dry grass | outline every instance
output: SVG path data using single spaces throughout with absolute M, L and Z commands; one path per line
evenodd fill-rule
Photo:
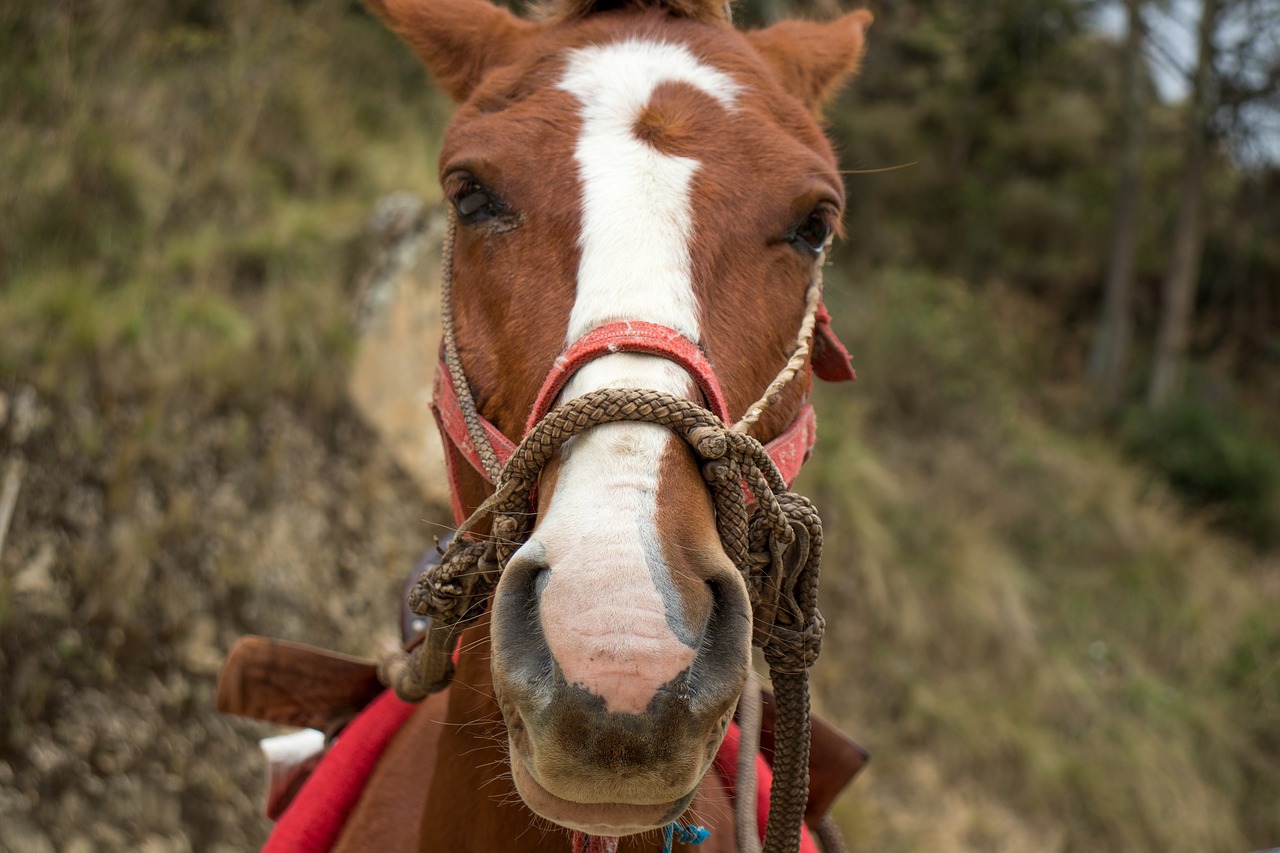
M 23 458 L 26 472 L 0 569 L 0 850 L 249 850 L 266 834 L 257 803 L 262 781 L 252 737 L 263 729 L 212 713 L 213 680 L 222 654 L 238 634 L 253 630 L 369 654 L 392 628 L 395 592 L 430 536 L 421 519 L 435 514 L 345 402 L 346 371 L 355 338 L 350 322 L 353 251 L 374 197 L 395 188 L 432 196 L 438 103 L 412 59 L 390 50 L 391 38 L 347 3 L 317 2 L 296 10 L 264 4 L 103 3 L 5 5 L 0 15 L 0 402 L 0 465 Z
M 1277 559 L 1217 534 L 1147 473 L 1131 467 L 1096 433 L 1070 434 L 1042 416 L 1035 388 L 1016 376 L 1037 358 L 1023 350 L 1043 344 L 1034 316 L 1007 327 L 1005 313 L 1027 311 L 997 289 L 979 298 L 960 285 L 889 273 L 863 287 L 859 327 L 865 385 L 822 395 L 825 428 L 817 457 L 800 484 L 815 493 L 830 530 L 823 585 L 830 640 L 819 682 L 821 706 L 864 739 L 877 758 L 842 814 L 851 835 L 884 850 L 1244 850 L 1280 838 L 1280 755 L 1276 754 L 1280 686 Z M 937 404 L 925 390 L 958 384 L 970 393 Z

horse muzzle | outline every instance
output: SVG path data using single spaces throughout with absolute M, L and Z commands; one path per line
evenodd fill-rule
M 648 684 L 664 678 L 655 688 L 616 684 L 607 692 L 596 681 L 580 680 L 573 666 L 564 667 L 552 648 L 565 649 L 563 637 L 549 644 L 542 614 L 551 608 L 547 568 L 536 545 L 511 559 L 498 586 L 493 607 L 493 684 L 508 730 L 513 778 L 525 803 L 543 818 L 590 834 L 618 836 L 652 830 L 671 822 L 685 810 L 718 751 L 749 668 L 751 617 L 745 586 L 732 566 L 706 584 L 710 603 L 703 624 L 684 627 L 683 633 L 697 638 L 686 659 L 653 646 L 653 633 L 641 619 L 638 641 L 620 624 L 605 637 L 593 632 L 582 639 L 590 647 L 636 650 L 608 663 L 617 680 Z M 617 711 L 616 695 L 625 697 Z

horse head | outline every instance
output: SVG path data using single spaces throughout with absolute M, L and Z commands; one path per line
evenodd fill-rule
M 818 124 L 817 110 L 858 63 L 870 14 L 859 11 L 827 23 L 786 22 L 745 34 L 734 29 L 720 0 L 563 1 L 528 21 L 483 0 L 370 0 L 373 7 L 459 105 L 444 137 L 439 178 L 458 222 L 453 247 L 453 316 L 459 355 L 479 412 L 511 440 L 519 441 L 557 356 L 592 332 L 618 323 L 654 324 L 693 344 L 713 369 L 727 413 L 740 414 L 755 401 L 791 356 L 806 309 L 806 294 L 841 215 L 845 195 L 833 152 Z M 506 723 L 514 783 L 527 806 L 550 821 L 591 834 L 618 836 L 663 826 L 684 811 L 716 753 L 749 670 L 753 612 L 744 579 L 723 548 L 707 483 L 689 446 L 653 423 L 611 423 L 570 438 L 540 473 L 533 530 L 502 571 L 492 608 L 492 685 Z M 710 405 L 706 379 L 660 353 L 605 351 L 566 372 L 560 403 L 603 388 L 652 389 Z M 809 383 L 802 373 L 751 428 L 751 436 L 767 442 L 790 425 L 804 405 Z M 455 480 L 464 509 L 475 509 L 491 490 L 481 477 L 461 468 Z

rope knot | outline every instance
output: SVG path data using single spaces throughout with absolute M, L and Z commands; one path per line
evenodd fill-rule
M 506 542 L 510 542 L 515 540 L 519 533 L 520 523 L 518 519 L 511 515 L 504 514 L 494 516 L 492 527 L 492 532 L 493 536 Z
M 735 482 L 737 478 L 735 468 L 727 459 L 713 459 L 702 466 L 702 473 L 705 481 L 714 486 L 722 484 Z
M 658 424 L 682 437 L 704 463 L 700 468 L 715 503 L 717 530 L 726 553 L 746 580 L 752 604 L 756 645 L 762 646 L 775 674 L 777 717 L 772 808 L 768 820 L 766 851 L 797 850 L 806 797 L 809 739 L 807 668 L 818 655 L 824 624 L 815 604 L 822 526 L 811 504 L 789 492 L 774 462 L 749 430 L 808 364 L 821 300 L 822 255 L 815 265 L 805 299 L 805 312 L 790 359 L 759 398 L 731 428 L 697 403 L 651 389 L 599 389 L 559 405 L 531 427 L 504 466 L 499 463 L 463 370 L 454 331 L 452 303 L 453 257 L 457 220 L 451 208 L 444 245 L 441 305 L 445 358 L 450 382 L 484 474 L 496 489 L 460 527 L 438 566 L 421 577 L 408 598 L 413 612 L 433 618 L 425 640 L 411 652 L 393 654 L 379 674 L 405 701 L 417 701 L 446 687 L 453 675 L 452 659 L 461 630 L 481 615 L 508 559 L 528 536 L 532 490 L 542 470 L 566 440 L 599 425 L 626 421 Z M 613 853 L 618 839 L 592 839 L 579 832 L 574 834 L 575 851 L 589 840 L 599 843 L 593 851 Z M 491 537 L 484 543 L 467 536 L 484 519 L 491 519 Z M 677 830 L 689 829 L 672 824 L 665 831 L 668 848 Z M 748 490 L 756 502 L 749 518 Z
M 725 434 L 725 430 L 710 426 L 696 428 L 689 433 L 688 440 L 693 446 L 698 455 L 707 460 L 717 460 L 722 458 L 729 452 L 729 442 Z
M 825 629 L 825 619 L 816 610 L 799 630 L 785 628 L 774 625 L 763 647 L 764 656 L 773 674 L 802 675 L 816 662 L 820 653 Z
M 408 602 L 411 610 L 421 616 L 426 616 L 439 623 L 470 622 L 480 614 L 475 612 L 476 599 L 485 599 L 495 583 L 500 568 L 492 544 L 459 538 L 450 543 L 437 569 L 423 574 L 409 593 Z

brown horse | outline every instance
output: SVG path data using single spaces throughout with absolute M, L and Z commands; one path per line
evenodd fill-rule
M 844 192 L 832 150 L 815 118 L 825 98 L 857 67 L 870 14 L 858 11 L 828 23 L 787 22 L 753 32 L 736 31 L 722 0 L 561 0 L 528 21 L 482 0 L 368 0 L 376 13 L 406 42 L 459 106 L 444 139 L 439 176 L 458 223 L 452 246 L 453 314 L 459 357 L 478 410 L 507 440 L 519 441 L 557 356 L 592 331 L 631 324 L 677 332 L 715 372 L 702 375 L 664 353 L 607 350 L 567 370 L 551 404 L 607 388 L 650 389 L 704 403 L 723 417 L 746 411 L 792 356 L 816 269 L 841 218 Z M 661 850 L 660 829 L 687 811 L 715 830 L 704 851 L 734 850 L 731 796 L 711 767 L 751 665 L 752 609 L 744 579 L 722 544 L 707 483 L 688 445 L 652 423 L 611 423 L 570 438 L 540 473 L 532 533 L 507 562 L 487 617 L 463 633 L 453 684 L 420 705 L 387 748 L 339 839 L 338 850 L 568 850 L 564 827 L 593 836 L 623 836 L 623 850 Z M 494 487 L 472 464 L 476 450 L 463 438 L 448 451 L 458 520 L 485 502 Z M 766 443 L 805 419 L 809 373 L 801 372 L 749 429 Z

